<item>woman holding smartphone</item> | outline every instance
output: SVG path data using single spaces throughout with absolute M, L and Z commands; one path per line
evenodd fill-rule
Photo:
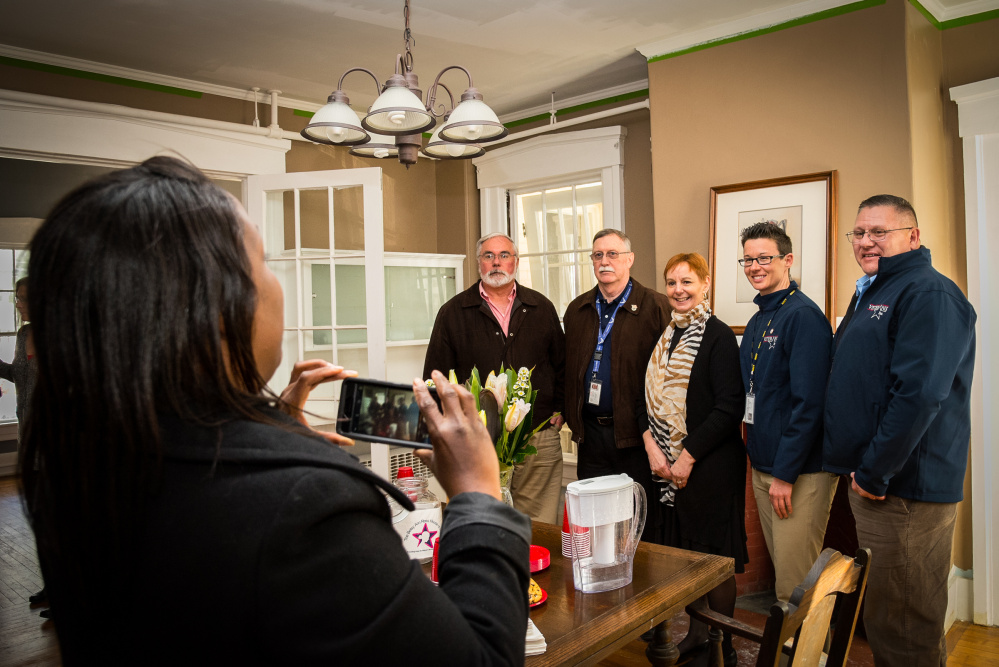
M 421 383 L 413 383 L 435 450 L 422 455 L 450 496 L 440 551 L 440 588 L 435 587 L 405 552 L 391 525 L 385 493 L 406 505 L 408 499 L 348 454 L 305 426 L 300 412 L 313 386 L 355 374 L 319 360 L 297 363 L 289 387 L 278 398 L 265 387 L 281 360 L 283 297 L 280 285 L 265 263 L 261 239 L 237 201 L 182 161 L 161 157 L 97 179 L 69 194 L 57 205 L 33 239 L 29 271 L 39 376 L 28 418 L 25 463 L 21 471 L 64 664 L 387 664 L 398 661 L 454 665 L 523 663 L 527 609 L 529 520 L 500 502 L 496 458 L 469 393 L 440 379 L 440 410 Z

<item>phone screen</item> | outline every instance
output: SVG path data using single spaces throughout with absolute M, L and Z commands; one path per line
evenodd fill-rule
M 431 448 L 430 440 L 411 385 L 397 384 L 367 379 L 347 378 L 342 383 L 336 430 L 340 434 L 354 439 L 419 448 Z M 436 392 L 431 388 L 432 395 L 436 398 Z

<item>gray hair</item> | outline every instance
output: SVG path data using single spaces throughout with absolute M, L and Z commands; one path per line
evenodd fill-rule
M 516 244 L 512 238 L 509 235 L 499 232 L 488 234 L 482 237 L 477 241 L 475 254 L 477 258 L 481 253 L 481 247 L 487 240 L 498 237 L 504 238 L 510 242 L 513 247 L 513 256 L 519 256 Z
M 613 235 L 619 238 L 624 243 L 627 252 L 631 252 L 632 248 L 630 238 L 622 231 L 615 229 L 602 229 L 595 234 L 593 238 L 593 244 L 599 239 L 609 235 Z

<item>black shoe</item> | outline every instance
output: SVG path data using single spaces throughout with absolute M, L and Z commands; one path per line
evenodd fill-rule
M 37 604 L 41 604 L 47 602 L 47 593 L 45 588 L 43 587 L 40 591 L 35 594 L 29 596 L 29 603 L 33 605 Z
M 50 619 L 52 618 L 51 609 L 45 609 L 40 612 L 39 616 L 42 618 L 46 619 Z

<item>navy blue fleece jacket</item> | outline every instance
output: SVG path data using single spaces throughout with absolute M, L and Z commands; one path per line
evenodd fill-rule
M 754 425 L 747 425 L 747 448 L 752 467 L 791 484 L 795 483 L 798 475 L 819 472 L 822 468 L 822 421 L 826 386 L 830 365 L 832 329 L 822 310 L 792 281 L 790 287 L 767 295 L 759 295 L 753 300 L 760 308 L 746 326 L 740 349 L 740 361 L 744 388 L 749 390 L 753 354 L 759 351 L 755 371 L 752 376 L 755 401 Z
M 956 502 L 962 499 L 970 436 L 970 395 L 976 342 L 974 309 L 955 284 L 932 267 L 929 249 L 923 248 L 880 259 L 877 278 L 861 298 L 855 311 L 855 297 L 836 335 L 825 409 L 824 468 L 835 473 L 854 473 L 860 487 L 876 496 L 891 495 L 925 502 Z

